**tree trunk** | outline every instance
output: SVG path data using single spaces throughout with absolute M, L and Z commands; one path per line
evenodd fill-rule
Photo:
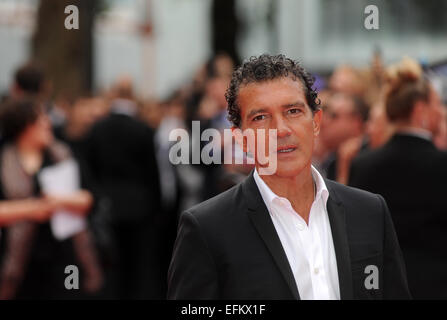
M 212 25 L 213 50 L 215 54 L 224 52 L 231 56 L 236 63 L 239 63 L 239 58 L 236 45 L 239 28 L 239 21 L 236 14 L 235 0 L 214 0 L 212 8 Z
M 37 18 L 37 24 L 32 40 L 32 57 L 44 67 L 47 75 L 53 86 L 53 92 L 55 95 L 62 93 L 73 95 L 77 95 L 85 93 L 92 90 L 93 65 L 92 58 L 93 54 L 92 49 L 92 34 L 95 3 L 96 0 L 40 0 Z M 73 5 L 78 6 L 79 12 L 79 29 L 66 29 L 64 24 L 65 18 L 69 15 L 64 12 L 66 6 Z

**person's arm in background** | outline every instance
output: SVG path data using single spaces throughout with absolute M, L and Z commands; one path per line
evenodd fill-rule
M 69 195 L 59 196 L 48 196 L 54 203 L 55 209 L 62 209 L 81 215 L 86 215 L 89 211 L 93 203 L 93 196 L 89 191 L 85 190 L 79 190 Z
M 398 240 L 391 217 L 389 210 L 383 197 L 379 195 L 377 195 L 381 203 L 384 214 L 384 241 L 383 270 L 383 298 L 387 300 L 396 300 L 411 299 L 411 295 L 408 286 L 405 264 Z
M 350 139 L 342 144 L 339 149 L 337 153 L 338 156 L 336 172 L 337 182 L 347 185 L 349 181 L 350 174 L 350 170 L 353 159 L 357 156 L 362 146 L 363 141 L 363 137 L 356 137 Z
M 29 198 L 31 199 L 15 200 L 4 200 L 0 201 L 0 226 L 4 226 L 10 224 L 20 221 L 27 220 L 41 221 L 45 221 L 49 219 L 52 213 L 55 209 L 57 204 L 55 200 L 50 198 Z
M 82 190 L 67 196 L 49 196 L 41 198 L 32 198 L 20 200 L 4 200 L 0 201 L 0 226 L 11 224 L 21 221 L 28 220 L 36 221 L 40 222 L 48 220 L 54 211 L 58 209 L 65 209 L 84 216 L 89 210 L 93 201 L 92 195 L 87 190 Z

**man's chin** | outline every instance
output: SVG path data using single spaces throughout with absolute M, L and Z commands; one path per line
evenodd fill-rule
M 305 166 L 298 166 L 295 162 L 293 165 L 289 164 L 284 164 L 278 163 L 278 165 L 273 175 L 279 177 L 285 178 L 290 177 L 295 177 L 299 175 L 303 170 Z
M 299 175 L 306 167 L 306 163 L 311 163 L 302 160 L 304 158 L 295 156 L 296 157 L 278 157 L 274 160 L 275 164 L 270 161 L 268 165 L 257 165 L 258 169 L 258 173 L 261 175 L 272 175 L 280 177 L 293 177 Z

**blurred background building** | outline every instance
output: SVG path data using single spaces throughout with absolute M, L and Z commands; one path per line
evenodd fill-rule
M 234 58 L 241 59 L 264 52 L 281 53 L 299 59 L 312 71 L 326 74 L 338 64 L 348 62 L 353 65 L 363 65 L 369 62 L 374 51 L 380 51 L 385 62 L 392 62 L 405 55 L 410 55 L 425 64 L 440 62 L 447 57 L 447 3 L 442 0 L 390 0 L 386 1 L 368 0 L 204 0 L 96 0 L 92 1 L 18 0 L 0 0 L 0 90 L 6 91 L 13 72 L 21 63 L 42 50 L 33 45 L 37 40 L 43 46 L 50 46 L 55 54 L 61 54 L 57 47 L 70 48 L 67 44 L 74 33 L 80 34 L 77 47 L 69 49 L 75 60 L 65 61 L 74 64 L 85 58 L 87 85 L 97 89 L 106 89 L 119 74 L 128 73 L 135 81 L 140 96 L 164 98 L 190 78 L 203 62 L 217 50 L 227 49 Z M 78 4 L 80 9 L 81 27 L 79 31 L 68 32 L 62 28 L 65 15 L 62 9 L 69 4 Z M 364 25 L 364 7 L 373 3 L 379 7 L 380 30 L 365 30 Z M 39 37 L 39 32 L 45 32 L 45 40 L 32 38 Z M 41 28 L 44 23 L 51 26 L 47 30 Z

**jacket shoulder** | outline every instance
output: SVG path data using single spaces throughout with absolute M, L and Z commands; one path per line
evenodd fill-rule
M 204 220 L 220 218 L 227 217 L 239 211 L 244 204 L 242 193 L 242 187 L 240 183 L 227 190 L 213 197 L 190 208 L 185 211 L 189 213 L 193 216 L 198 220 Z
M 361 233 L 369 241 L 376 239 L 378 244 L 383 238 L 384 229 L 383 228 L 385 220 L 389 212 L 385 200 L 379 195 L 359 189 L 342 185 L 332 181 L 327 181 L 328 188 L 340 206 L 345 214 L 348 236 L 353 237 Z
M 370 209 L 375 208 L 382 210 L 381 197 L 380 195 L 360 189 L 353 187 L 347 186 L 331 180 L 325 180 L 326 183 L 329 190 L 330 195 L 332 194 L 335 200 L 349 208 L 354 207 L 358 209 L 366 208 Z

